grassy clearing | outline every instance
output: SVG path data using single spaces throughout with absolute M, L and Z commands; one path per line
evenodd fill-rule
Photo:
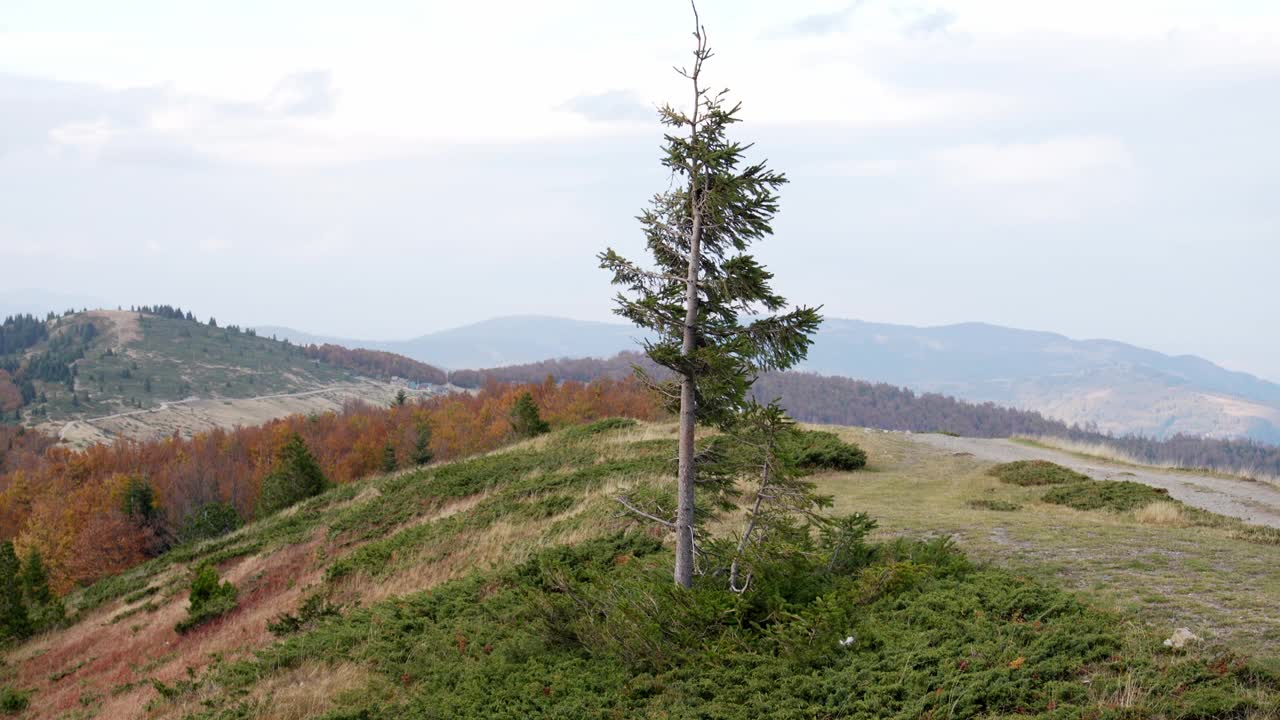
M 1280 644 L 1280 617 L 1274 612 L 1280 592 L 1280 546 L 1272 543 L 1275 531 L 1181 506 L 1189 525 L 1170 526 L 1139 523 L 1133 512 L 1083 511 L 1043 502 L 1046 487 L 1009 485 L 988 474 L 990 464 L 972 457 L 960 457 L 912 442 L 907 436 L 844 427 L 839 435 L 866 448 L 870 459 L 868 471 L 856 475 L 819 475 L 820 489 L 835 496 L 834 513 L 865 511 L 880 521 L 880 537 L 935 535 L 951 537 L 976 560 L 990 561 L 1025 576 L 1057 584 L 1066 589 L 1086 592 L 1102 605 L 1125 611 L 1163 633 L 1185 625 L 1200 635 L 1245 652 L 1269 652 Z M 997 512 L 968 505 L 971 500 L 998 500 L 1021 506 L 1017 512 Z

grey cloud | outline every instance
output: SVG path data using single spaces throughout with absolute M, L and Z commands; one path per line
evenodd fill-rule
M 209 164 L 213 160 L 198 149 L 201 127 L 217 126 L 221 135 L 229 131 L 244 137 L 260 137 L 280 130 L 281 118 L 320 115 L 332 111 L 335 101 L 331 72 L 320 70 L 294 74 L 282 79 L 268 96 L 257 102 L 231 102 L 185 94 L 167 86 L 148 86 L 115 90 L 94 85 L 0 73 L 0 159 L 21 148 L 58 146 L 70 127 L 96 129 L 102 138 L 93 148 L 97 162 L 170 167 L 191 167 Z M 186 130 L 170 131 L 155 129 L 151 118 L 167 111 L 193 109 L 206 125 Z
M 637 98 L 632 92 L 624 90 L 612 90 L 602 93 L 576 96 L 561 104 L 557 109 L 575 113 L 591 121 L 605 122 L 653 121 L 655 117 L 655 110 Z
M 143 125 L 149 109 L 163 103 L 164 89 L 154 87 L 138 88 L 122 91 L 110 91 L 93 85 L 0 74 L 0 153 L 20 147 L 47 143 L 51 131 L 66 124 L 104 122 L 114 127 L 131 128 Z

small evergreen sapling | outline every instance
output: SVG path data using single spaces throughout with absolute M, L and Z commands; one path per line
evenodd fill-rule
M 20 583 L 23 597 L 26 604 L 31 625 L 33 630 L 41 630 L 52 626 L 62 621 L 65 617 L 65 608 L 60 598 L 56 597 L 50 588 L 48 574 L 39 551 L 33 547 L 29 551 L 25 560 L 22 564 L 20 575 Z
M 0 543 L 0 638 L 19 640 L 25 638 L 30 634 L 31 626 L 22 590 L 21 566 L 11 541 L 6 540 Z
M 392 472 L 396 470 L 398 465 L 395 446 L 389 441 L 384 447 L 383 452 L 381 468 L 383 472 Z
M 433 460 L 434 456 L 430 446 L 431 442 L 431 426 L 425 421 L 421 421 L 416 426 L 416 435 L 414 448 L 412 458 L 414 465 L 419 466 L 428 464 Z
M 220 582 L 215 566 L 208 563 L 201 563 L 193 573 L 189 601 L 188 616 L 175 626 L 175 630 L 180 633 L 185 633 L 211 619 L 227 612 L 235 607 L 238 594 L 237 588 L 229 581 Z
M 541 418 L 539 409 L 530 392 L 525 392 L 520 395 L 513 405 L 510 416 L 510 422 L 516 436 L 521 439 L 534 437 L 549 431 L 549 424 Z
M 303 500 L 319 494 L 327 488 L 328 483 L 319 465 L 301 437 L 295 432 L 279 451 L 273 470 L 264 478 L 258 505 L 258 516 L 270 515 Z

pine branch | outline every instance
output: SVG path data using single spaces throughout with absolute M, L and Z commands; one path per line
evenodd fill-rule
M 631 512 L 639 516 L 667 527 L 670 529 L 675 529 L 675 523 L 672 521 L 665 520 L 641 510 L 632 505 L 624 496 L 615 496 L 613 499 Z

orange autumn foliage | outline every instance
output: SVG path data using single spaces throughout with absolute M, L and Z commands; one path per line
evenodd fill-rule
M 77 451 L 51 444 L 49 439 L 32 432 L 0 438 L 9 448 L 0 457 L 0 538 L 13 539 L 21 554 L 36 547 L 47 563 L 52 585 L 60 593 L 125 569 L 162 550 L 187 515 L 208 502 L 230 502 L 244 519 L 251 519 L 263 478 L 270 470 L 278 450 L 294 432 L 302 437 L 330 481 L 341 484 L 381 471 L 386 446 L 391 445 L 401 466 L 408 465 L 421 424 L 430 425 L 435 460 L 448 460 L 494 449 L 512 440 L 508 416 L 515 399 L 523 392 L 531 392 L 544 417 L 554 428 L 617 415 L 652 420 L 659 413 L 649 392 L 633 380 L 556 383 L 550 379 L 538 384 L 516 385 L 490 383 L 478 392 L 450 394 L 386 409 L 351 402 L 341 412 L 278 419 L 260 426 L 205 432 L 190 438 L 173 437 L 155 441 L 122 440 Z M 123 513 L 123 491 L 131 479 L 144 479 L 154 493 L 159 518 L 149 525 Z

